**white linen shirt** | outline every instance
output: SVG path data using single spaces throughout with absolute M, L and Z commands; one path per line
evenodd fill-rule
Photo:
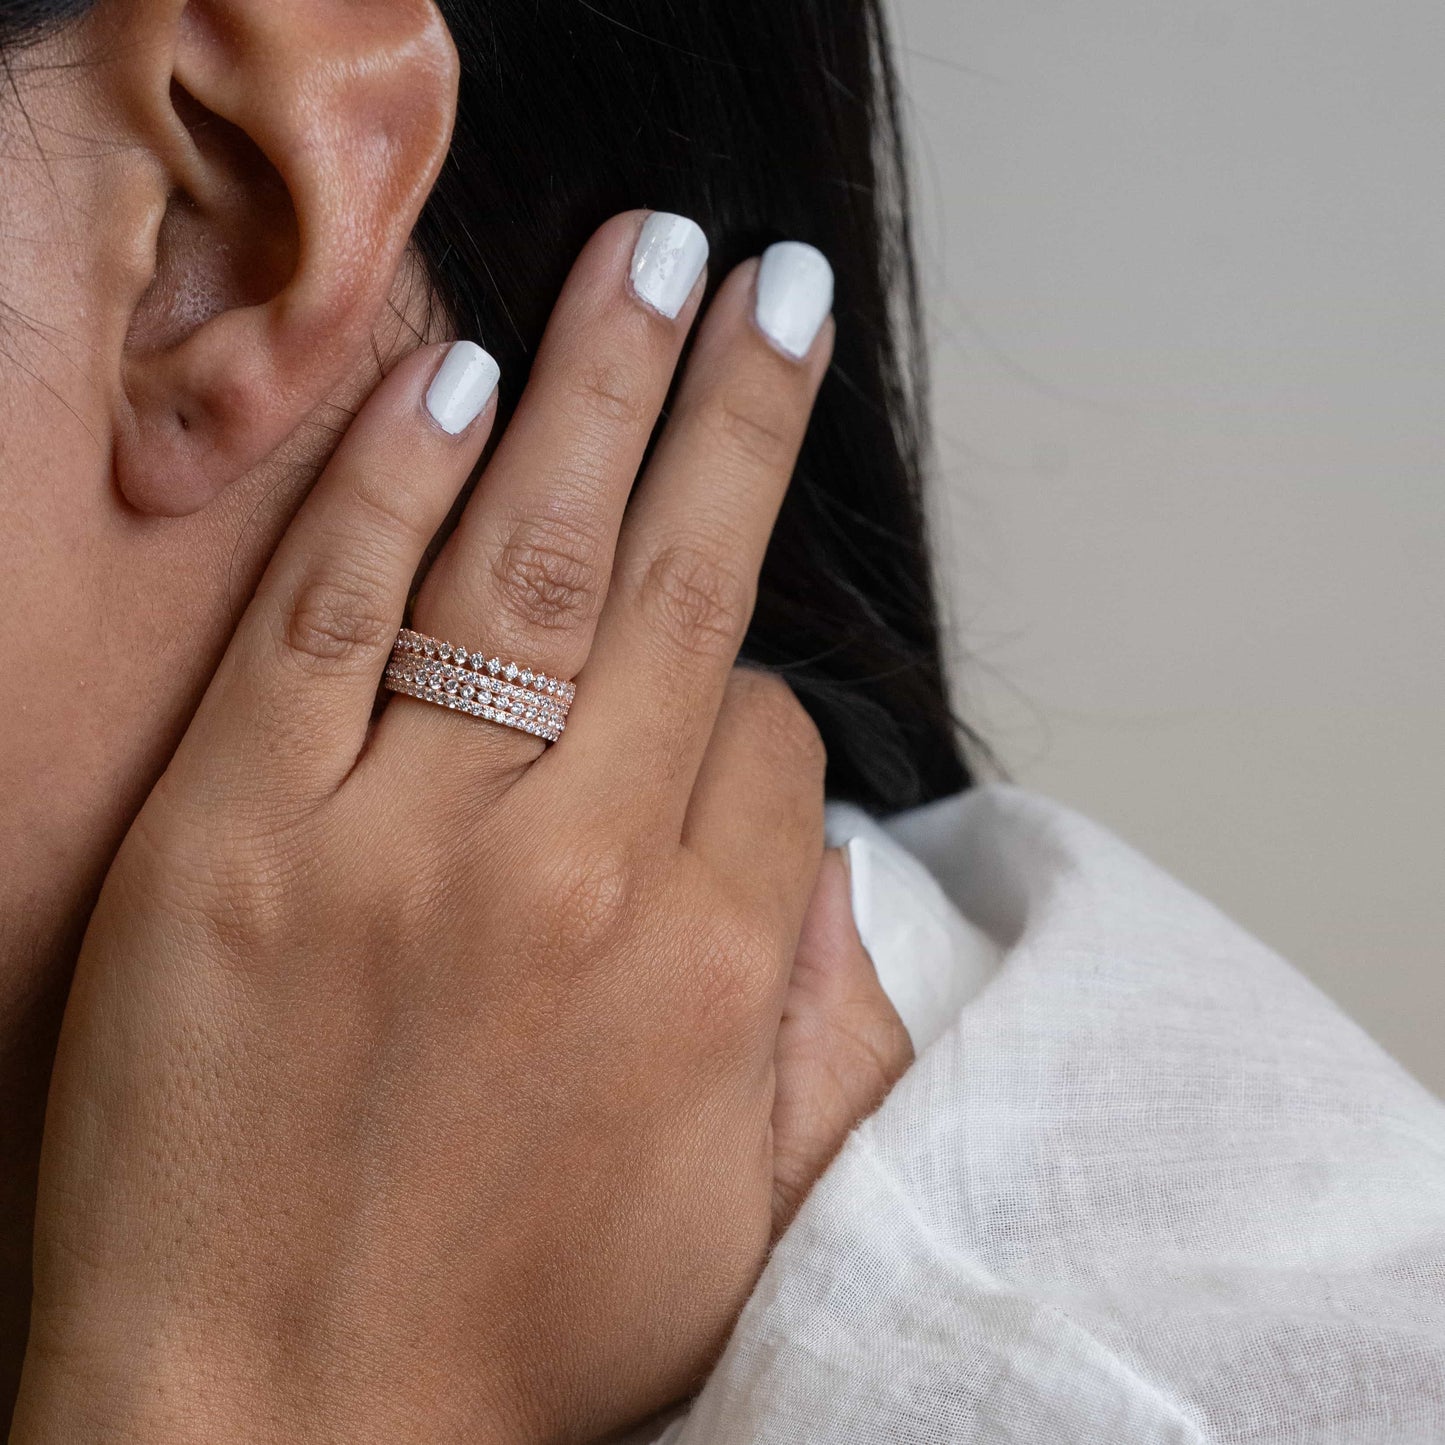
M 985 786 L 877 821 L 851 805 L 828 805 L 828 842 L 864 835 L 853 862 L 860 933 L 922 1052 L 879 1110 L 852 1133 L 775 1249 L 719 1363 L 691 1408 L 660 1436 L 669 1445 L 1073 1445 L 1182 1445 L 1209 1441 L 1373 1445 L 1445 1442 L 1445 1107 L 1286 962 L 1108 832 L 1054 803 L 1011 787 Z

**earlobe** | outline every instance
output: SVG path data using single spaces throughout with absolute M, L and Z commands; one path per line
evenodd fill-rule
M 114 430 L 114 477 L 127 503 L 149 514 L 176 516 L 199 511 L 284 442 L 359 363 L 400 268 L 413 227 L 447 151 L 455 109 L 458 60 L 431 0 L 146 0 L 139 7 L 156 43 L 126 47 L 123 84 L 169 188 L 145 214 L 155 271 L 130 318 L 122 357 Z

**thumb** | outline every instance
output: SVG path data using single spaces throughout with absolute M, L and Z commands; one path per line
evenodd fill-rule
M 825 850 L 801 931 L 785 1000 L 775 1057 L 777 1083 L 772 1121 L 774 1142 L 774 1235 L 780 1234 L 853 1128 L 877 1107 L 914 1058 L 906 1027 L 883 990 L 854 922 L 846 849 Z

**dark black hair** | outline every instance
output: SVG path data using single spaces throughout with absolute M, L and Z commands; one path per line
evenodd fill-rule
M 12 48 L 24 45 L 69 20 L 82 14 L 90 8 L 94 0 L 0 0 L 0 46 Z
M 463 61 L 458 116 L 451 152 L 415 233 L 439 302 L 460 334 L 478 336 L 497 356 L 515 397 L 571 260 L 594 228 L 613 213 L 640 206 L 690 215 L 710 236 L 713 281 L 776 238 L 807 240 L 828 255 L 837 275 L 837 343 L 798 469 L 771 540 L 743 658 L 784 673 L 816 721 L 829 751 L 827 793 L 882 814 L 954 792 L 971 781 L 961 744 L 973 736 L 951 711 L 943 661 L 933 564 L 927 547 L 921 480 L 925 444 L 925 371 L 897 95 L 880 0 L 460 0 L 439 0 Z M 86 10 L 88 0 L 0 0 L 0 45 Z

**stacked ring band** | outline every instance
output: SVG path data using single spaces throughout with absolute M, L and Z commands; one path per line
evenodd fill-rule
M 575 691 L 575 685 L 516 663 L 450 644 L 409 629 L 400 630 L 383 677 L 384 688 L 526 732 L 553 743 L 561 736 Z

